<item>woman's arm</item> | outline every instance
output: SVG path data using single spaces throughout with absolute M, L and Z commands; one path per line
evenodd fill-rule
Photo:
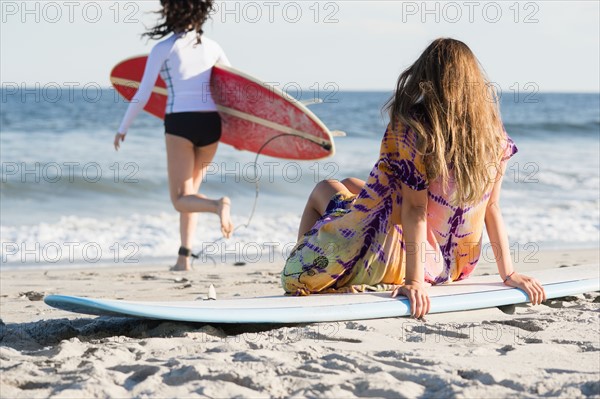
M 497 265 L 500 276 L 503 280 L 511 273 L 513 272 L 513 268 L 507 232 L 506 231 L 499 203 L 501 187 L 506 165 L 503 162 L 502 172 L 498 174 L 490 195 L 485 214 L 485 224 Z
M 168 42 L 160 42 L 152 50 L 147 60 L 143 76 L 138 89 L 136 93 L 130 102 L 128 108 L 115 137 L 115 149 L 119 149 L 120 142 L 124 141 L 125 136 L 129 128 L 133 121 L 139 113 L 146 105 L 151 95 L 161 68 L 169 53 L 171 46 L 167 46 Z
M 526 292 L 533 304 L 538 304 L 546 300 L 546 295 L 544 289 L 538 281 L 532 278 L 514 272 L 510 251 L 508 237 L 502 215 L 499 202 L 502 182 L 506 167 L 506 162 L 502 162 L 501 171 L 497 176 L 490 196 L 485 215 L 485 223 L 487 231 L 496 261 L 499 274 L 506 285 L 519 288 Z
M 430 311 L 430 302 L 424 278 L 423 253 L 425 247 L 427 236 L 427 190 L 415 191 L 402 183 L 402 201 L 401 214 L 403 237 L 406 252 L 405 265 L 405 281 L 404 286 L 400 287 L 393 291 L 392 296 L 403 295 L 408 297 L 411 305 L 411 316 L 418 318 L 422 317 Z

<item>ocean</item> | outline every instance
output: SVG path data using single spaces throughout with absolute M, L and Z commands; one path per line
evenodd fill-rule
M 114 135 L 127 105 L 113 90 L 40 88 L 36 90 L 2 90 L 2 107 L 0 113 L 0 154 L 2 169 L 0 188 L 1 267 L 10 268 L 37 265 L 123 264 L 149 262 L 169 264 L 174 261 L 179 244 L 178 216 L 169 201 L 162 121 L 144 113 L 136 119 L 119 153 L 112 146 Z M 563 94 L 541 93 L 517 96 L 512 92 L 502 95 L 501 110 L 506 129 L 520 150 L 509 162 L 502 193 L 502 208 L 513 249 L 522 256 L 533 256 L 537 250 L 555 248 L 599 248 L 600 237 L 600 96 L 596 94 Z M 381 110 L 390 92 L 337 92 L 330 95 L 325 103 L 312 105 L 311 109 L 332 130 L 344 130 L 348 136 L 336 138 L 336 156 L 322 161 L 288 161 L 260 156 L 257 163 L 259 178 L 255 178 L 254 155 L 222 144 L 199 191 L 210 197 L 231 196 L 234 224 L 242 225 L 246 223 L 253 207 L 258 183 L 258 197 L 256 211 L 249 226 L 238 229 L 231 240 L 214 242 L 220 237 L 218 219 L 215 215 L 200 215 L 194 250 L 204 250 L 203 263 L 216 259 L 251 263 L 259 260 L 279 260 L 291 249 L 305 202 L 315 183 L 326 178 L 367 177 L 378 156 L 379 146 L 387 121 Z

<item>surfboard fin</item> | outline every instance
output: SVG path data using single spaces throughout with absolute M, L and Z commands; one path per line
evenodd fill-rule
M 303 105 L 308 106 L 312 105 L 317 104 L 323 103 L 323 100 L 319 98 L 315 98 L 313 99 L 300 101 Z
M 210 284 L 209 289 L 207 300 L 216 300 L 217 298 L 216 292 L 215 288 L 213 284 Z

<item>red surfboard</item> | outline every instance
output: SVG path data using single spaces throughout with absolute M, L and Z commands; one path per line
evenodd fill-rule
M 336 153 L 331 132 L 307 107 L 297 100 L 278 89 L 231 67 L 214 65 L 211 76 L 211 92 L 223 121 L 223 127 L 221 141 L 238 149 L 256 152 L 262 149 L 261 154 L 287 159 L 304 160 L 313 160 L 327 158 Z M 129 101 L 134 96 L 142 78 L 147 59 L 146 55 L 125 60 L 115 66 L 110 75 L 111 82 L 117 91 Z M 165 82 L 159 75 L 150 98 L 144 110 L 157 117 L 164 118 L 168 94 Z

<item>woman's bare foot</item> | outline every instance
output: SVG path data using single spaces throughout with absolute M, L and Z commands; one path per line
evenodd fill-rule
M 172 271 L 189 271 L 191 270 L 191 266 L 190 259 L 189 257 L 179 255 L 176 264 L 169 269 Z
M 233 232 L 234 228 L 233 224 L 231 221 L 230 214 L 231 202 L 228 197 L 222 197 L 218 202 L 218 207 L 217 214 L 219 215 L 221 223 L 221 232 L 225 238 L 230 238 Z

